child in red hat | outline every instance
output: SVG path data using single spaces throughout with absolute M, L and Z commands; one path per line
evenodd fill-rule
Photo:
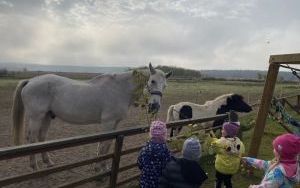
M 284 134 L 277 137 L 273 140 L 273 150 L 275 159 L 271 161 L 267 161 L 248 157 L 243 157 L 242 160 L 247 163 L 247 164 L 265 171 L 265 175 L 263 179 L 259 185 L 250 185 L 249 188 L 292 188 L 297 180 L 299 182 L 299 165 L 298 156 L 300 152 L 300 137 L 292 134 Z

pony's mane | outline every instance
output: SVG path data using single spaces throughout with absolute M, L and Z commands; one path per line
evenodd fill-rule
M 215 103 L 219 101 L 225 102 L 225 99 L 226 101 L 228 97 L 235 95 L 236 94 L 230 93 L 228 94 L 224 94 L 215 98 L 215 99 L 208 101 L 203 105 L 210 105 Z

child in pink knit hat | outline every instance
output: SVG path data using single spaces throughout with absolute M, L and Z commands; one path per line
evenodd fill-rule
M 162 174 L 162 171 L 171 158 L 170 152 L 168 148 L 166 143 L 167 131 L 166 124 L 161 121 L 152 121 L 150 128 L 150 139 L 142 149 L 138 157 L 138 166 L 141 171 L 140 180 L 140 188 L 154 188 L 158 187 L 159 178 Z
M 154 121 L 151 123 L 149 135 L 152 141 L 156 143 L 165 143 L 166 141 L 167 135 L 167 131 L 166 124 L 164 122 L 160 121 Z
M 300 153 L 300 137 L 292 134 L 284 134 L 277 137 L 273 140 L 273 150 L 275 158 L 274 160 L 270 161 L 261 160 L 253 158 L 247 157 L 243 157 L 243 161 L 252 166 L 263 170 L 266 172 L 263 179 L 259 185 L 251 185 L 248 187 L 255 188 L 267 188 L 271 187 L 278 188 L 290 188 L 294 187 L 295 182 L 298 182 L 300 174 L 299 170 L 299 162 L 297 157 Z

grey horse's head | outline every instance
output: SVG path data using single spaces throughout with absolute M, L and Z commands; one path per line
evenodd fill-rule
M 163 71 L 156 69 L 153 68 L 151 64 L 152 63 L 149 63 L 149 67 L 150 75 L 147 85 L 148 93 L 149 91 L 150 97 L 148 103 L 148 112 L 151 113 L 157 113 L 160 108 L 161 104 L 162 95 L 163 91 L 167 85 L 166 81 L 172 74 L 172 72 L 166 73 L 163 72 Z

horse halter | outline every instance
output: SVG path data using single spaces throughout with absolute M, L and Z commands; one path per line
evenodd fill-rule
M 148 84 L 147 85 L 147 90 L 150 95 L 157 95 L 161 97 L 163 96 L 162 92 L 160 91 L 152 91 Z

